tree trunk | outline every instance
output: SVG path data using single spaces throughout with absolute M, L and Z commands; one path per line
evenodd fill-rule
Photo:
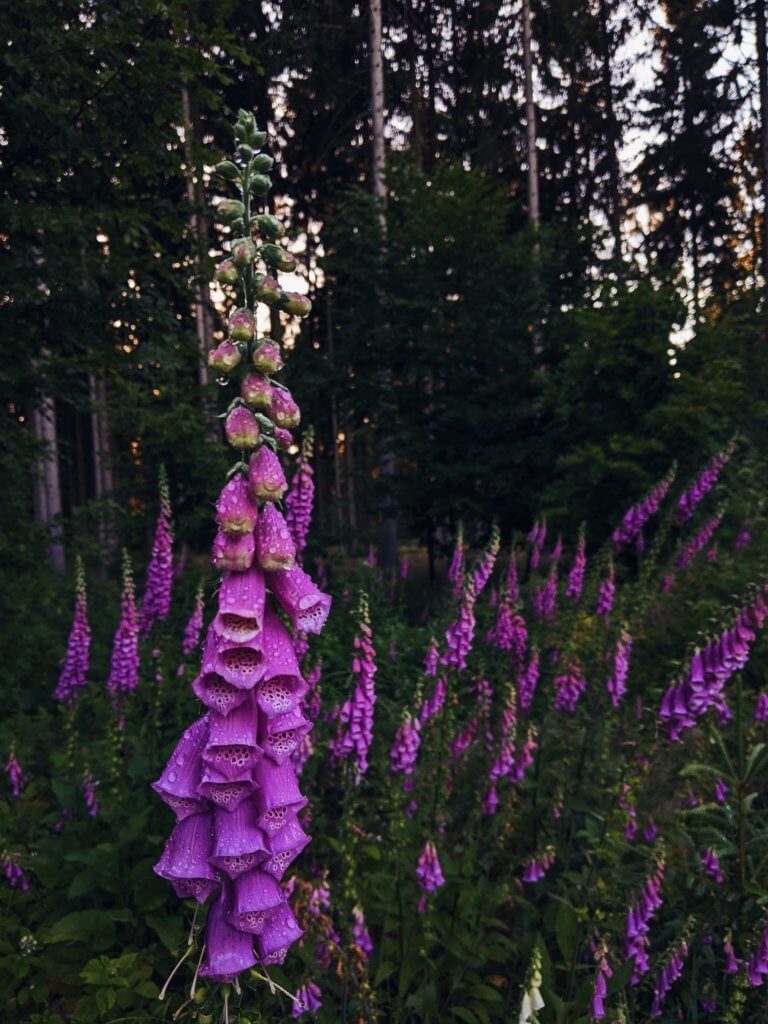
M 768 288 L 768 41 L 766 35 L 766 0 L 756 0 L 756 39 L 759 85 L 760 121 L 760 165 L 763 207 L 761 247 L 763 282 Z
M 423 173 L 424 162 L 423 145 L 423 102 L 420 90 L 417 65 L 418 59 L 418 47 L 416 39 L 416 21 L 413 0 L 406 0 L 406 27 L 408 42 L 408 52 L 410 87 L 410 100 L 412 124 L 411 141 L 411 151 L 415 169 L 419 174 Z
M 181 92 L 186 171 L 185 175 L 187 199 L 190 207 L 189 224 L 193 246 L 195 313 L 196 332 L 200 356 L 198 377 L 202 387 L 208 383 L 207 355 L 212 345 L 213 328 L 209 284 L 203 272 L 203 259 L 208 250 L 209 236 L 207 220 L 202 211 L 204 203 L 201 177 L 196 172 L 194 161 L 194 124 L 188 87 L 184 81 Z
M 60 517 L 62 509 L 58 445 L 54 399 L 47 395 L 42 395 L 39 407 L 34 410 L 31 419 L 32 430 L 36 438 L 44 445 L 44 449 L 38 460 L 35 477 L 34 496 L 35 520 L 48 526 L 50 538 L 48 553 L 49 561 L 54 569 L 63 573 L 65 569 L 65 558 Z
M 609 14 L 607 0 L 599 0 L 599 9 L 598 13 L 601 50 L 601 78 L 604 108 L 604 129 L 609 179 L 609 222 L 614 244 L 614 259 L 620 262 L 622 254 L 620 173 L 618 156 L 619 131 L 615 113 L 611 66 L 613 57 L 609 27 Z
M 338 438 L 339 430 L 338 400 L 336 390 L 336 383 L 334 379 L 331 395 L 331 422 L 333 453 L 334 481 L 336 517 L 339 534 L 339 546 L 342 553 L 345 551 L 343 513 L 342 501 L 343 497 L 341 463 Z M 335 376 L 335 354 L 333 324 L 332 294 L 329 286 L 326 282 L 325 294 L 326 302 L 326 340 L 328 355 L 331 366 L 331 371 Z
M 108 411 L 106 397 L 106 384 L 103 374 L 89 374 L 89 388 L 91 407 L 91 426 L 93 450 L 93 464 L 95 497 L 101 505 L 99 512 L 99 535 L 103 568 L 106 563 L 106 556 L 112 556 L 115 548 L 115 539 L 106 507 L 106 503 L 113 493 L 113 474 L 111 460 Z
M 530 0 L 523 0 L 522 10 L 523 28 L 523 52 L 525 87 L 526 123 L 526 146 L 527 166 L 528 206 L 529 221 L 535 227 L 539 227 L 540 219 L 538 164 L 536 142 L 537 133 L 536 122 L 536 114 L 533 93 L 533 73 L 531 43 L 531 19 Z

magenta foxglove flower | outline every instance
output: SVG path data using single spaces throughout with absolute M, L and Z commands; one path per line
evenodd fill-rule
M 546 519 L 542 519 L 540 523 L 537 519 L 534 525 L 528 536 L 528 541 L 531 546 L 530 561 L 530 566 L 533 570 L 538 567 L 546 537 L 547 529 Z
M 714 532 L 722 520 L 722 512 L 705 524 L 702 528 L 681 550 L 675 563 L 675 569 L 681 570 L 687 567 L 699 551 L 707 546 Z
M 506 575 L 506 587 L 510 602 L 514 607 L 520 600 L 520 594 L 516 553 L 514 549 L 511 552 Z
M 219 529 L 214 540 L 211 559 L 214 565 L 222 571 L 244 572 L 252 566 L 255 552 L 255 543 L 253 533 L 241 534 L 229 534 Z
M 198 587 L 196 593 L 194 610 L 185 627 L 182 643 L 182 650 L 184 655 L 188 656 L 199 646 L 201 633 L 203 627 L 204 593 L 203 583 L 201 582 Z
M 217 501 L 216 521 L 220 530 L 226 534 L 235 536 L 248 535 L 254 531 L 258 517 L 258 508 L 251 495 L 246 479 L 241 473 L 231 479 L 222 490 Z
M 310 430 L 304 437 L 301 453 L 298 457 L 290 488 L 285 498 L 286 521 L 296 544 L 299 554 L 305 549 L 312 517 L 315 491 L 314 472 L 311 463 L 313 447 L 313 436 Z
M 313 1014 L 322 1007 L 321 990 L 313 981 L 309 980 L 296 991 L 295 1001 L 292 1008 L 292 1017 L 296 1020 L 308 1012 Z
M 717 779 L 715 786 L 715 798 L 717 803 L 724 804 L 726 800 L 729 790 L 729 788 L 723 779 Z
M 243 400 L 249 407 L 263 411 L 268 413 L 271 406 L 273 395 L 273 389 L 269 382 L 263 375 L 254 372 L 246 375 L 241 384 L 241 396 Z
M 564 710 L 573 713 L 582 694 L 586 688 L 587 682 L 580 667 L 578 662 L 574 659 L 567 664 L 564 672 L 560 673 L 554 680 L 555 694 L 554 708 L 560 710 Z
M 679 497 L 674 520 L 676 525 L 681 525 L 690 519 L 699 503 L 713 488 L 723 467 L 727 464 L 734 450 L 733 444 L 731 444 L 712 459 L 688 489 Z
M 419 724 L 422 728 L 427 722 L 438 714 L 444 705 L 447 695 L 447 680 L 443 677 L 436 680 L 432 691 L 422 706 L 419 717 Z
M 123 552 L 123 588 L 121 598 L 121 618 L 113 640 L 113 646 L 107 688 L 114 700 L 120 695 L 133 691 L 138 684 L 140 663 L 139 650 L 139 628 L 135 600 L 132 567 L 127 552 Z
M 248 309 L 242 308 L 233 310 L 229 317 L 228 324 L 228 333 L 230 338 L 235 341 L 246 342 L 250 341 L 254 336 L 256 328 L 256 323 L 253 315 Z
M 592 1015 L 595 1020 L 601 1020 L 606 1016 L 605 1012 L 604 1001 L 607 996 L 607 979 L 611 977 L 613 973 L 603 950 L 598 959 L 598 968 L 592 995 Z
M 489 541 L 480 559 L 473 572 L 473 578 L 475 598 L 479 597 L 486 585 L 493 571 L 500 547 L 500 536 L 498 527 L 494 525 Z
M 425 675 L 429 677 L 436 677 L 439 665 L 439 653 L 436 640 L 432 637 L 425 656 L 424 671 Z
M 617 708 L 627 689 L 626 684 L 629 672 L 629 665 L 632 647 L 632 639 L 627 630 L 623 629 L 616 646 L 612 661 L 612 669 L 606 684 L 613 706 Z
M 448 571 L 448 579 L 451 585 L 454 597 L 459 598 L 462 590 L 464 574 L 463 526 L 460 522 L 458 525 L 456 541 Z
M 615 571 L 612 561 L 609 566 L 607 575 L 600 581 L 596 610 L 596 614 L 608 618 L 613 607 L 615 596 Z
M 545 621 L 552 618 L 555 613 L 557 593 L 557 563 L 553 562 L 546 581 L 541 587 L 534 590 L 532 600 L 535 615 L 538 620 Z
M 565 595 L 577 605 L 582 592 L 586 568 L 586 542 L 583 528 L 580 533 L 577 549 L 572 566 L 568 574 L 565 592 Z
M 409 791 L 409 777 L 412 776 L 417 758 L 421 740 L 419 721 L 414 722 L 410 714 L 406 713 L 397 731 L 391 751 L 391 774 L 401 773 L 406 777 L 404 781 L 404 790 Z
M 267 445 L 263 445 L 250 457 L 249 468 L 249 485 L 252 496 L 259 501 L 272 502 L 281 500 L 287 488 L 287 483 L 282 467 L 276 454 Z
M 83 793 L 89 816 L 94 818 L 98 816 L 99 806 L 96 794 L 96 788 L 99 784 L 94 780 L 90 770 L 85 772 L 83 779 Z
M 532 647 L 527 665 L 517 676 L 519 703 L 521 711 L 527 712 L 530 708 L 539 678 L 539 652 L 536 647 Z
M 639 504 L 631 507 L 625 514 L 621 522 L 612 535 L 613 542 L 617 550 L 623 545 L 633 541 L 638 542 L 642 545 L 643 529 L 646 523 L 657 511 L 661 503 L 668 492 L 674 477 L 674 472 L 672 471 L 654 487 Z
M 662 904 L 661 889 L 664 873 L 664 863 L 660 862 L 654 874 L 647 879 L 639 898 L 630 907 L 628 912 L 624 944 L 624 953 L 627 960 L 632 959 L 634 967 L 631 984 L 635 985 L 649 969 L 649 964 L 647 952 L 650 942 L 648 935 L 652 918 Z
M 269 416 L 278 427 L 286 429 L 292 429 L 298 426 L 301 418 L 299 407 L 288 390 L 281 387 L 273 387 L 271 403 L 268 412 Z
M 474 581 L 471 577 L 466 580 L 463 592 L 462 602 L 459 609 L 459 617 L 448 628 L 445 635 L 446 639 L 446 648 L 441 658 L 441 664 L 461 670 L 466 669 L 466 660 L 471 650 L 474 638 L 475 622 L 474 610 L 475 600 L 475 590 Z
M 75 612 L 62 669 L 55 692 L 56 700 L 72 707 L 78 698 L 82 690 L 87 684 L 87 677 L 91 635 L 87 617 L 87 596 L 82 563 L 79 558 L 77 563 Z
M 253 351 L 252 362 L 255 368 L 260 372 L 264 374 L 274 374 L 278 372 L 283 368 L 284 364 L 281 351 L 279 345 L 270 339 L 263 339 Z
M 294 540 L 282 514 L 272 503 L 266 503 L 261 512 L 255 529 L 255 558 L 259 567 L 265 571 L 288 570 L 295 566 L 296 546 Z
M 11 888 L 19 888 L 23 891 L 29 890 L 29 881 L 19 862 L 21 854 L 17 852 L 4 853 L 0 854 L 0 863 L 3 872 Z
M 752 539 L 751 531 L 747 529 L 743 529 L 737 536 L 734 546 L 737 550 L 742 549 L 749 545 Z
M 651 1010 L 651 1017 L 661 1016 L 661 1005 L 664 998 L 671 988 L 674 982 L 681 976 L 688 948 L 684 940 L 673 953 L 671 958 L 665 966 L 656 982 Z
M 376 653 L 373 645 L 367 596 L 361 593 L 358 611 L 358 632 L 354 639 L 355 653 L 352 670 L 355 681 L 352 697 L 342 705 L 339 718 L 339 733 L 333 745 L 334 755 L 339 761 L 353 755 L 358 782 L 368 769 L 368 752 L 373 736 L 373 717 L 376 698 L 374 679 L 376 672 Z
M 268 587 L 285 613 L 299 630 L 314 634 L 321 632 L 330 611 L 331 597 L 318 589 L 304 570 L 298 565 L 287 571 L 275 573 L 268 573 L 266 577 Z
M 517 641 L 515 626 L 515 619 L 508 593 L 505 589 L 501 595 L 497 605 L 497 616 L 495 624 L 486 634 L 485 641 L 498 650 L 512 651 L 516 649 Z
M 522 880 L 527 883 L 534 883 L 543 879 L 555 860 L 554 852 L 548 848 L 542 854 L 530 859 L 527 863 L 523 873 Z
M 143 599 L 139 613 L 139 634 L 145 638 L 156 623 L 166 619 L 170 610 L 171 594 L 173 579 L 173 560 L 172 549 L 173 537 L 169 488 L 165 471 L 161 468 L 160 483 L 160 507 L 152 550 L 148 567 Z
M 760 944 L 753 957 L 747 964 L 747 977 L 750 984 L 754 987 L 760 987 L 763 983 L 764 976 L 768 974 L 768 926 L 763 931 Z M 729 960 L 734 957 L 731 949 L 729 952 Z
M 656 838 L 658 834 L 658 830 L 653 818 L 649 818 L 642 835 L 646 843 L 652 843 Z
M 722 884 L 724 880 L 724 876 L 720 867 L 719 860 L 717 853 L 710 848 L 704 854 L 701 858 L 701 864 L 706 874 L 714 880 L 718 884 Z
M 228 341 L 222 342 L 218 347 L 209 351 L 208 356 L 208 366 L 220 373 L 229 373 L 237 367 L 241 361 L 242 357 L 240 351 L 236 345 Z
M 421 914 L 426 910 L 427 902 L 427 896 L 432 894 L 445 883 L 435 844 L 430 840 L 426 843 L 418 860 L 416 872 L 418 883 L 424 894 L 418 905 L 418 909 Z
M 768 721 L 768 693 L 761 693 L 758 697 L 756 704 L 754 716 L 757 721 L 764 722 Z
M 245 406 L 237 406 L 228 415 L 225 422 L 225 432 L 229 444 L 238 449 L 243 450 L 255 448 L 259 441 L 261 432 L 259 425 L 252 413 Z
M 360 950 L 363 955 L 363 958 L 367 963 L 373 950 L 373 944 L 369 933 L 366 927 L 364 915 L 362 910 L 358 905 L 352 909 L 353 925 L 353 939 L 354 943 Z
M 16 758 L 13 747 L 9 754 L 4 770 L 9 780 L 13 796 L 17 798 L 20 796 L 22 789 L 27 785 L 27 777 L 23 772 L 21 766 Z
M 724 951 L 726 955 L 726 961 L 725 974 L 731 974 L 737 973 L 739 972 L 742 961 L 735 956 L 734 950 L 729 938 L 726 938 L 723 943 Z

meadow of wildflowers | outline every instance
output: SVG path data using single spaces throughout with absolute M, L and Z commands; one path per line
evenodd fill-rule
M 590 551 L 585 530 L 561 538 L 541 516 L 526 536 L 502 537 L 496 528 L 470 550 L 460 529 L 434 587 L 415 579 L 405 555 L 396 569 L 378 567 L 375 554 L 344 561 L 328 551 L 316 566 L 311 545 L 314 484 L 311 431 L 293 441 L 300 409 L 276 376 L 284 364 L 279 344 L 258 336 L 256 302 L 302 317 L 309 300 L 282 289 L 277 273 L 295 268 L 295 258 L 278 244 L 280 224 L 250 204 L 266 193 L 271 162 L 251 116 L 240 113 L 235 158 L 218 166 L 219 177 L 241 188 L 216 214 L 234 229 L 215 276 L 235 305 L 210 363 L 229 392 L 222 428 L 236 459 L 216 501 L 211 559 L 174 571 L 173 480 L 162 479 L 145 586 L 137 589 L 130 560 L 123 557 L 119 607 L 95 608 L 83 567 L 77 569 L 71 633 L 61 637 L 61 675 L 33 681 L 35 700 L 4 721 L 0 837 L 4 890 L 0 913 L 0 995 L 8 1024 L 87 1024 L 150 1021 L 249 1024 L 295 1020 L 444 1024 L 716 1021 L 752 1023 L 768 1019 L 767 679 L 764 669 L 768 590 L 764 520 L 729 515 L 727 499 L 739 489 L 737 445 L 722 450 L 688 484 L 671 472 L 646 495 L 627 495 L 627 513 L 601 546 Z

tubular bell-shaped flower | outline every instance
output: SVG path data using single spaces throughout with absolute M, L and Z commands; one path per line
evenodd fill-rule
M 461 594 L 463 584 L 464 570 L 463 524 L 459 522 L 457 532 L 455 545 L 448 571 L 448 579 L 451 585 L 454 597 L 458 598 Z
M 65 658 L 55 694 L 58 701 L 73 706 L 87 682 L 87 677 L 91 636 L 87 616 L 87 595 L 82 561 L 78 558 L 76 574 L 76 594 L 75 611 Z
M 124 550 L 123 557 L 123 587 L 121 599 L 121 618 L 113 640 L 113 648 L 107 687 L 112 697 L 135 690 L 139 679 L 139 628 L 135 602 L 132 566 L 128 554 Z
M 312 464 L 314 435 L 310 427 L 306 432 L 302 441 L 302 446 L 290 487 L 285 498 L 285 518 L 294 540 L 299 556 L 305 548 L 312 518 L 315 488 Z
M 426 910 L 428 896 L 432 894 L 445 883 L 435 845 L 431 840 L 426 843 L 418 860 L 416 872 L 418 883 L 424 894 L 419 902 L 418 909 L 421 914 Z
M 726 465 L 733 453 L 735 447 L 732 443 L 715 455 L 696 479 L 680 496 L 678 500 L 674 520 L 676 525 L 681 525 L 690 519 L 698 505 L 705 496 L 715 485 L 722 469 Z
M 183 654 L 188 656 L 199 646 L 201 633 L 203 625 L 204 597 L 204 587 L 201 581 L 196 591 L 194 610 L 185 627 L 182 643 L 182 648 Z
M 158 516 L 152 550 L 148 567 L 144 593 L 139 614 L 139 632 L 142 637 L 147 636 L 155 624 L 166 619 L 170 610 L 171 592 L 173 580 L 173 558 L 172 554 L 173 534 L 169 486 L 165 468 L 160 468 L 160 510 Z
M 361 593 L 357 611 L 358 631 L 354 639 L 355 653 L 352 670 L 355 682 L 352 696 L 342 706 L 339 718 L 339 733 L 333 745 L 334 754 L 339 761 L 353 755 L 357 780 L 368 770 L 368 752 L 373 736 L 373 716 L 376 699 L 374 680 L 376 672 L 376 652 L 373 645 L 367 594 Z
M 577 605 L 582 592 L 586 568 L 586 542 L 584 529 L 583 525 L 579 534 L 579 538 L 576 552 L 573 563 L 567 577 L 565 595 Z
M 612 535 L 613 542 L 617 550 L 625 544 L 635 541 L 642 545 L 642 532 L 646 523 L 658 510 L 674 479 L 674 468 L 645 496 L 640 503 L 630 508 L 625 514 L 621 522 Z

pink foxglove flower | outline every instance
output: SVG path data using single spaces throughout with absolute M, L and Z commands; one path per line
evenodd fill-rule
M 661 889 L 664 873 L 664 863 L 660 862 L 655 873 L 647 879 L 639 898 L 632 903 L 628 912 L 624 944 L 625 958 L 633 960 L 633 973 L 631 984 L 635 985 L 649 969 L 648 950 L 650 943 L 648 936 L 652 918 L 662 904 Z
M 295 1001 L 292 1008 L 292 1016 L 295 1020 L 301 1017 L 306 1013 L 313 1014 L 318 1010 L 322 1008 L 322 994 L 320 989 L 313 981 L 309 980 L 296 991 Z
M 228 443 L 239 450 L 249 450 L 255 448 L 259 441 L 261 432 L 259 425 L 252 412 L 243 405 L 234 408 L 229 414 L 225 422 L 225 431 Z
M 55 693 L 56 698 L 59 702 L 72 706 L 77 700 L 82 690 L 87 684 L 91 635 L 87 617 L 87 598 L 84 571 L 81 560 L 77 560 L 75 612 L 62 669 Z
M 651 1017 L 661 1016 L 661 1004 L 674 983 L 681 976 L 688 948 L 684 940 L 673 953 L 671 958 L 665 966 L 656 982 L 651 1009 Z
M 419 722 L 412 719 L 410 715 L 406 713 L 397 731 L 391 751 L 391 770 L 392 774 L 402 773 L 405 777 L 404 782 L 404 788 L 407 792 L 411 788 L 410 781 L 418 754 L 421 740 Z
M 632 647 L 632 638 L 626 629 L 623 629 L 616 645 L 612 660 L 612 669 L 606 684 L 613 706 L 617 708 L 627 689 L 626 684 L 629 673 L 629 666 Z
M 428 840 L 418 860 L 416 872 L 418 883 L 424 894 L 419 903 L 418 909 L 421 914 L 427 909 L 427 896 L 432 894 L 445 883 L 435 844 Z
M 182 643 L 182 650 L 184 655 L 188 656 L 199 646 L 201 633 L 203 626 L 204 598 L 204 590 L 202 582 L 198 586 L 196 593 L 194 610 L 185 627 Z
M 615 570 L 612 561 L 609 565 L 607 575 L 600 581 L 596 610 L 596 614 L 605 618 L 609 616 L 613 607 L 615 596 Z
M 288 570 L 295 566 L 296 545 L 282 513 L 271 503 L 267 503 L 261 511 L 255 530 L 255 559 L 258 566 L 265 571 Z
M 583 587 L 586 568 L 586 542 L 583 528 L 580 533 L 577 549 L 572 566 L 568 574 L 565 592 L 566 597 L 567 597 L 577 604 L 580 598 Z
M 669 490 L 674 478 L 674 472 L 670 471 L 665 478 L 656 485 L 639 504 L 631 507 L 625 514 L 621 522 L 612 535 L 613 542 L 617 550 L 623 545 L 635 541 L 641 541 L 643 528 L 648 520 L 657 512 L 660 505 Z
M 674 520 L 677 525 L 681 525 L 691 518 L 696 508 L 706 494 L 710 492 L 716 483 L 720 473 L 729 460 L 734 450 L 733 443 L 713 457 L 713 458 L 685 492 L 679 497 Z
M 707 546 L 714 532 L 722 520 L 722 513 L 719 514 L 707 522 L 697 534 L 687 543 L 684 546 L 680 552 L 675 563 L 675 569 L 682 570 L 688 566 L 700 550 Z
M 314 472 L 311 462 L 313 453 L 313 433 L 310 429 L 305 435 L 302 444 L 302 450 L 297 460 L 296 467 L 289 490 L 285 498 L 286 521 L 293 537 L 299 556 L 305 548 L 312 518 L 315 491 Z
M 463 526 L 460 522 L 458 525 L 456 541 L 450 565 L 448 571 L 448 579 L 451 585 L 454 597 L 458 599 L 461 595 L 464 576 L 464 558 L 463 535 Z
M 473 573 L 473 578 L 475 598 L 479 597 L 486 585 L 493 571 L 500 547 L 500 536 L 498 527 L 494 524 L 490 538 Z
M 20 796 L 22 790 L 27 784 L 27 777 L 23 772 L 21 766 L 15 756 L 15 752 L 12 748 L 9 754 L 4 770 L 9 780 L 13 796 L 17 798 Z
M 367 929 L 363 912 L 359 906 L 355 906 L 352 911 L 353 925 L 353 939 L 354 943 L 360 950 L 365 961 L 368 961 L 373 950 L 373 944 L 369 933 Z
M 113 639 L 113 646 L 107 688 L 114 699 L 135 689 L 138 683 L 140 662 L 139 653 L 139 627 L 135 599 L 132 567 L 128 554 L 123 552 L 123 586 L 121 598 L 121 618 Z
M 471 650 L 474 638 L 475 622 L 474 608 L 475 604 L 475 588 L 473 579 L 469 576 L 464 587 L 462 600 L 459 610 L 459 617 L 448 628 L 446 632 L 446 648 L 441 658 L 441 664 L 461 670 L 466 668 L 466 660 Z
M 582 694 L 586 688 L 587 682 L 577 660 L 573 659 L 566 666 L 565 670 L 556 677 L 554 682 L 555 690 L 555 696 L 554 707 L 559 710 L 564 710 L 573 713 Z
M 373 718 L 376 696 L 374 680 L 376 672 L 376 652 L 373 645 L 367 596 L 361 593 L 358 611 L 358 632 L 354 639 L 355 653 L 352 670 L 355 681 L 352 697 L 342 705 L 339 718 L 339 733 L 333 745 L 333 751 L 337 759 L 342 760 L 350 756 L 354 758 L 357 780 L 366 773 L 368 766 L 368 751 L 373 738 Z
M 602 1020 L 606 1015 L 605 1010 L 604 1001 L 607 996 L 607 980 L 612 976 L 613 972 L 607 960 L 605 949 L 600 950 L 598 958 L 598 968 L 592 995 L 592 1015 L 596 1021 Z
M 173 556 L 172 552 L 173 536 L 170 497 L 167 477 L 164 469 L 161 469 L 160 482 L 160 507 L 146 580 L 144 594 L 139 614 L 139 632 L 142 637 L 146 637 L 156 623 L 166 620 L 170 609 L 171 595 L 173 579 Z
M 529 710 L 538 684 L 539 676 L 539 652 L 536 647 L 532 647 L 527 665 L 519 672 L 517 680 L 520 710 L 525 712 Z
M 29 890 L 29 881 L 19 862 L 21 855 L 19 852 L 0 853 L 0 865 L 5 876 L 11 888 L 19 888 L 23 891 Z
M 546 537 L 547 529 L 546 519 L 542 519 L 540 523 L 537 519 L 534 525 L 528 536 L 528 540 L 531 547 L 530 560 L 530 566 L 533 570 L 538 567 Z
M 263 445 L 250 457 L 249 466 L 248 481 L 251 494 L 254 499 L 267 502 L 273 502 L 281 500 L 287 489 L 287 484 L 284 472 L 277 456 L 268 446 Z
M 96 788 L 99 784 L 94 780 L 90 771 L 86 771 L 83 780 L 83 793 L 89 816 L 94 818 L 98 816 L 99 806 L 96 794 Z

